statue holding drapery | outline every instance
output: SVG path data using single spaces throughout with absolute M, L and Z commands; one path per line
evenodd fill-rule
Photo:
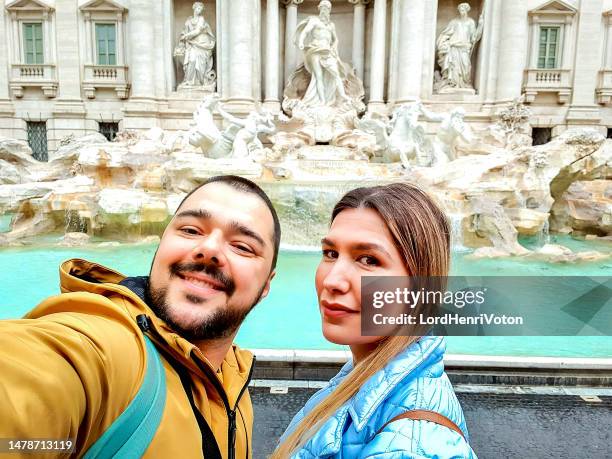
M 181 61 L 184 73 L 184 77 L 178 88 L 197 88 L 209 91 L 215 91 L 216 75 L 213 69 L 213 52 L 215 45 L 215 38 L 209 25 L 203 16 L 204 10 L 204 6 L 202 2 L 194 2 L 192 7 L 193 9 L 193 15 L 187 19 L 174 52 L 174 56 Z
M 459 16 L 452 19 L 439 35 L 436 42 L 437 60 L 440 70 L 434 85 L 436 92 L 454 92 L 458 90 L 473 93 L 472 72 L 472 56 L 475 46 L 482 36 L 483 26 L 483 16 L 482 13 L 477 24 L 468 14 L 471 8 L 468 3 L 460 3 L 458 7 Z

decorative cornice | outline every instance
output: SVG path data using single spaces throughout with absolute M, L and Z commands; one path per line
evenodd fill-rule
M 304 0 L 283 0 L 283 3 L 288 6 L 294 5 L 296 6 L 303 3 Z

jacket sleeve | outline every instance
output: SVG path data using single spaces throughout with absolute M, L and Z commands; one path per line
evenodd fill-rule
M 415 421 L 407 419 L 402 419 L 388 424 L 380 433 L 372 438 L 362 451 L 359 457 L 363 459 L 424 459 L 428 458 L 461 459 L 478 459 L 467 442 L 456 432 L 446 427 L 426 421 Z
M 35 309 L 29 316 L 38 318 L 0 321 L 0 401 L 0 438 L 23 439 L 73 440 L 76 446 L 75 452 L 78 456 L 87 449 L 125 408 L 137 391 L 144 375 L 144 342 L 139 334 L 134 332 L 134 325 L 128 314 L 110 300 L 101 296 L 82 293 L 63 295 L 48 300 Z M 59 451 L 44 457 L 68 457 Z M 69 312 L 53 312 L 60 309 Z

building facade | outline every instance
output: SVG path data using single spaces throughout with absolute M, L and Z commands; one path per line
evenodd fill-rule
M 419 100 L 435 112 L 462 105 L 467 114 L 466 121 L 477 124 L 491 123 L 502 106 L 522 95 L 534 114 L 530 122 L 540 135 L 554 136 L 570 126 L 590 126 L 606 133 L 612 122 L 612 0 L 471 0 L 469 15 L 481 28 L 471 53 L 471 90 L 437 91 L 435 82 L 443 68 L 439 38 L 456 16 L 460 0 L 334 0 L 331 18 L 337 30 L 339 58 L 352 64 L 365 89 L 365 103 L 370 111 L 388 112 L 399 104 Z M 47 151 L 55 151 L 65 136 L 101 132 L 111 139 L 120 130 L 141 130 L 157 126 L 166 130 L 188 130 L 196 106 L 209 89 L 181 84 L 187 77 L 176 50 L 184 36 L 187 19 L 195 15 L 192 0 L 5 0 L 0 12 L 0 136 L 29 140 L 36 156 L 44 160 Z M 211 52 L 215 89 L 229 112 L 243 115 L 259 105 L 279 114 L 286 81 L 299 64 L 302 56 L 294 42 L 296 28 L 304 17 L 317 14 L 318 0 L 204 0 L 202 15 L 215 39 Z

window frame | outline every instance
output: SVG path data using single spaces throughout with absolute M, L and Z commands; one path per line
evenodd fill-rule
M 539 68 L 539 56 L 540 34 L 541 28 L 556 27 L 560 29 L 558 38 L 556 66 L 554 70 L 571 69 L 573 65 L 570 58 L 575 55 L 575 44 L 577 29 L 576 19 L 578 10 L 571 5 L 561 0 L 551 0 L 528 12 L 529 24 L 529 36 L 528 69 L 539 70 L 552 70 L 548 68 Z
M 98 21 L 92 21 L 93 23 L 95 47 L 95 65 L 104 66 L 115 66 L 119 65 L 118 63 L 117 40 L 118 27 L 116 22 L 110 21 L 96 20 Z M 108 37 L 105 37 L 106 43 L 106 51 L 105 55 L 106 57 L 107 63 L 100 63 L 100 58 L 101 56 L 99 46 L 100 41 L 98 37 L 98 26 L 106 26 L 108 31 L 108 26 L 112 26 L 114 34 L 114 53 L 109 55 L 108 50 L 108 44 L 109 42 Z M 110 56 L 114 56 L 114 63 L 110 63 Z
M 25 64 L 30 65 L 41 65 L 45 64 L 45 47 L 44 24 L 42 20 L 38 21 L 34 20 L 22 20 L 20 23 L 21 45 L 22 51 L 21 61 Z M 35 25 L 39 26 L 40 32 L 40 54 L 36 50 L 36 37 L 32 36 L 32 50 L 33 62 L 28 62 L 28 55 L 26 30 L 27 26 L 36 26 Z M 38 55 L 40 55 L 40 62 L 36 60 Z M 34 27 L 30 28 L 34 32 Z
M 560 69 L 562 66 L 562 45 L 561 47 L 563 36 L 563 25 L 559 24 L 550 24 L 540 24 L 538 32 L 538 41 L 536 61 L 536 68 L 549 70 L 552 69 Z M 553 30 L 557 31 L 555 46 L 554 66 L 550 67 L 548 65 L 550 46 L 550 41 L 548 40 L 544 43 L 545 47 L 544 56 L 541 55 L 542 35 L 545 30 L 549 32 Z M 544 58 L 544 65 L 540 67 L 540 59 Z

